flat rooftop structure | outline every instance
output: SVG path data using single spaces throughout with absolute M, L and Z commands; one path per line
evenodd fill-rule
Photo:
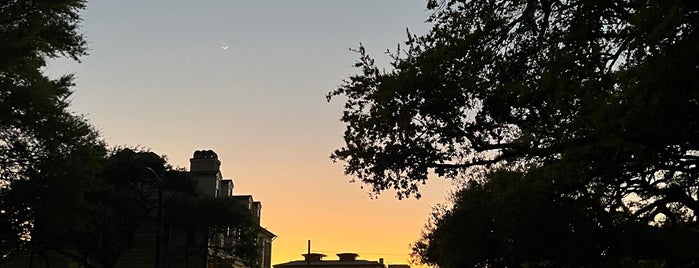
M 308 254 L 303 254 L 305 260 L 297 260 L 279 264 L 273 265 L 274 268 L 297 267 L 307 267 L 311 268 L 315 267 L 330 268 L 386 268 L 386 266 L 381 259 L 381 261 L 360 260 L 356 259 L 359 255 L 355 253 L 341 253 L 337 254 L 339 260 L 322 260 L 326 255 L 318 253 L 312 253 Z

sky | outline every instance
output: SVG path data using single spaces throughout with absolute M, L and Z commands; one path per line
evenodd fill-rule
M 387 263 L 408 263 L 411 244 L 419 238 L 433 205 L 444 202 L 453 185 L 449 180 L 433 178 L 421 189 L 422 199 L 397 200 L 391 191 L 370 199 L 369 186 L 350 182 L 353 178 L 343 174 L 343 162 L 334 163 L 328 158 L 333 150 L 343 145 L 342 137 L 345 126 L 339 121 L 344 103 L 341 97 L 327 103 L 325 95 L 358 70 L 352 67 L 358 56 L 349 50 L 362 43 L 380 66 L 388 66 L 387 49 L 394 51 L 397 45 L 406 39 L 406 29 L 418 34 L 427 32 L 425 2 L 418 0 L 280 0 L 276 1 L 244 0 L 174 1 L 97 0 L 88 2 L 84 11 L 81 31 L 87 39 L 90 55 L 83 57 L 79 63 L 63 59 L 52 61 L 46 69 L 49 75 L 76 74 L 75 92 L 72 98 L 72 110 L 87 117 L 97 128 L 110 146 L 138 146 L 166 156 L 172 165 L 189 168 L 189 159 L 195 150 L 210 149 L 218 153 L 223 176 L 234 180 L 234 194 L 250 194 L 263 204 L 261 224 L 278 236 L 273 243 L 272 264 L 301 259 L 301 254 L 306 252 L 307 240 L 312 240 L 312 251 L 327 254 L 329 259 L 337 259 L 336 253 L 353 251 L 369 261 L 384 258 Z

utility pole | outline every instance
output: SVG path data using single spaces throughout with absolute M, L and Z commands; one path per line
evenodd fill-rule
M 310 266 L 311 258 L 311 240 L 308 240 L 307 245 L 307 255 L 308 253 L 306 260 L 307 258 L 307 266 Z
M 152 168 L 146 166 L 146 169 L 150 171 L 158 181 L 157 204 L 156 220 L 155 245 L 155 253 L 154 268 L 161 268 L 161 243 L 162 221 L 162 205 L 163 193 L 162 180 Z

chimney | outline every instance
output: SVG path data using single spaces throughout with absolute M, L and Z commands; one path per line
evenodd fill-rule
M 221 164 L 216 153 L 211 150 L 198 150 L 194 152 L 193 156 L 190 160 L 190 175 L 196 182 L 199 189 L 205 194 L 214 197 L 227 194 L 226 191 L 222 192 L 221 182 L 222 176 L 219 169 Z M 232 180 L 230 186 L 232 193 Z
M 193 156 L 190 160 L 190 172 L 218 172 L 221 164 L 215 152 L 211 150 L 198 150 L 194 152 Z
M 262 207 L 261 202 L 257 201 L 253 202 L 251 211 L 254 217 L 255 222 L 259 225 L 260 223 L 261 215 L 261 211 Z
M 355 253 L 340 253 L 336 254 L 339 258 L 340 261 L 355 261 L 356 259 L 359 255 Z
M 379 258 L 379 262 L 380 264 L 384 264 L 384 259 L 383 258 Z

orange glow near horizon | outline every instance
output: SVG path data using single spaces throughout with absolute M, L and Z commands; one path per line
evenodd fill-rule
M 91 54 L 82 58 L 82 63 L 61 59 L 51 62 L 45 71 L 50 75 L 76 74 L 76 84 L 71 109 L 89 119 L 110 146 L 139 146 L 167 156 L 171 165 L 189 168 L 189 159 L 195 150 L 212 149 L 219 155 L 223 177 L 234 179 L 234 194 L 249 194 L 262 203 L 262 225 L 278 236 L 273 242 L 272 263 L 276 264 L 300 259 L 310 238 L 313 251 L 326 254 L 332 260 L 337 252 L 356 252 L 360 259 L 373 260 L 384 258 L 385 263 L 408 263 L 411 244 L 418 240 L 433 205 L 444 202 L 452 186 L 448 180 L 432 177 L 421 190 L 422 199 L 397 200 L 389 190 L 373 200 L 359 183 L 349 183 L 350 178 L 343 175 L 342 163 L 332 163 L 329 158 L 332 151 L 342 145 L 344 125 L 339 120 L 344 102 L 340 97 L 328 103 L 324 96 L 357 70 L 351 67 L 359 55 L 348 50 L 362 43 L 380 68 L 389 67 L 386 49 L 394 51 L 397 44 L 406 39 L 406 27 L 414 34 L 425 33 L 430 26 L 424 23 L 431 12 L 425 10 L 425 1 L 386 0 L 326 1 L 177 1 L 125 1 L 88 1 L 81 25 Z
M 328 260 L 338 259 L 335 254 L 347 252 L 358 253 L 360 259 L 377 261 L 383 257 L 385 264 L 404 264 L 410 261 L 411 244 L 418 240 L 429 215 L 432 206 L 445 201 L 444 197 L 451 187 L 451 182 L 438 178 L 433 178 L 422 190 L 423 197 L 419 200 L 411 199 L 397 200 L 391 191 L 384 193 L 374 199 L 370 198 L 366 189 L 360 189 L 360 183 L 349 183 L 349 178 L 342 175 L 341 163 L 333 164 L 326 158 L 325 163 L 316 165 L 327 167 L 314 172 L 309 172 L 300 165 L 295 168 L 290 166 L 276 172 L 250 166 L 255 172 L 248 174 L 242 170 L 237 170 L 225 167 L 235 164 L 222 158 L 222 172 L 224 177 L 233 178 L 235 185 L 234 194 L 252 194 L 255 199 L 262 202 L 263 206 L 261 224 L 278 236 L 273 242 L 272 263 L 276 264 L 300 259 L 307 250 L 307 240 L 311 240 L 311 252 L 326 254 Z M 305 178 L 322 178 L 310 184 L 297 184 Z M 262 177 L 269 178 L 264 180 L 254 179 Z M 266 172 L 264 176 L 257 172 Z M 266 181 L 279 182 L 270 184 Z
M 227 154 L 225 150 L 203 147 L 197 149 L 214 149 L 220 158 L 222 175 L 234 181 L 234 195 L 252 195 L 255 200 L 262 202 L 261 225 L 278 236 L 272 243 L 272 264 L 304 259 L 301 255 L 307 252 L 307 241 L 312 240 L 311 252 L 327 254 L 326 260 L 337 260 L 336 253 L 359 253 L 359 259 L 377 261 L 382 257 L 385 264 L 408 264 L 410 260 L 411 244 L 418 240 L 433 206 L 438 203 L 444 203 L 446 194 L 453 188 L 451 181 L 439 178 L 432 178 L 421 189 L 422 198 L 396 199 L 393 192 L 386 192 L 375 198 L 370 197 L 367 189 L 360 189 L 361 183 L 349 183 L 350 178 L 342 175 L 342 163 L 333 163 L 325 156 L 312 157 L 305 152 L 298 152 L 299 157 L 288 162 L 271 165 L 269 160 L 265 161 L 263 151 L 275 149 L 264 146 L 248 156 Z M 184 157 L 168 156 L 171 163 L 183 167 L 188 167 L 189 158 L 194 150 L 183 152 Z

